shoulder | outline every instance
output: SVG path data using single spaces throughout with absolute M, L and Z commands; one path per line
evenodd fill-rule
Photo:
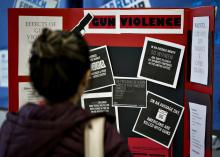
M 106 121 L 105 126 L 105 135 L 104 140 L 105 152 L 105 156 L 108 157 L 119 157 L 117 156 L 124 157 L 130 157 L 132 156 L 129 150 L 128 145 L 126 139 L 119 134 L 117 130 L 115 125 L 113 125 L 108 121 Z

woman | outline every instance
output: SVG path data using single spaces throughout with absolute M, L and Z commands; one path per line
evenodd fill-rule
M 18 113 L 8 113 L 7 118 L 2 127 L 0 135 L 0 157 L 74 157 L 84 156 L 84 127 L 86 123 L 89 120 L 99 116 L 103 116 L 103 114 L 90 114 L 76 105 L 80 98 L 86 88 L 90 75 L 89 49 L 85 41 L 80 35 L 68 32 L 54 31 L 44 29 L 42 33 L 33 44 L 31 52 L 31 56 L 29 61 L 30 65 L 30 76 L 33 86 L 39 94 L 45 98 L 45 105 L 39 105 L 31 103 L 26 104 Z M 110 123 L 113 120 L 109 117 L 106 117 L 104 132 L 104 146 L 105 156 L 114 157 L 126 157 L 130 155 L 127 145 L 122 139 Z

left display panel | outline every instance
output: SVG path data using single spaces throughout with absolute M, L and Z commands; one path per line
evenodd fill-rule
M 38 36 L 42 31 L 42 29 L 46 27 L 52 30 L 71 30 L 72 26 L 76 25 L 79 20 L 77 18 L 69 18 L 70 15 L 77 14 L 66 10 L 67 11 L 56 9 L 39 9 L 34 15 L 30 12 L 35 9 L 10 9 L 8 14 L 9 18 L 9 60 L 10 58 L 9 67 L 9 101 L 9 111 L 14 112 L 18 112 L 19 108 L 29 101 L 34 102 L 41 102 L 43 97 L 38 96 L 32 87 L 30 82 L 29 75 L 29 65 L 28 61 L 30 56 L 31 46 L 33 42 Z M 63 22 L 66 17 L 74 20 L 70 20 L 71 22 L 66 21 L 65 23 Z M 76 17 L 80 17 L 83 15 L 79 15 Z

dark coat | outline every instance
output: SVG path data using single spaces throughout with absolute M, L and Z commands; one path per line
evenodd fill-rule
M 71 104 L 65 104 L 53 106 L 41 106 L 34 104 L 27 104 L 17 113 L 8 113 L 7 118 L 2 127 L 0 133 L 0 157 L 79 157 L 84 156 L 84 149 L 83 145 L 84 137 L 84 124 L 90 119 L 94 117 L 101 116 L 101 114 L 91 114 L 80 108 Z M 127 144 L 119 135 L 114 127 L 107 121 L 111 120 L 107 117 L 105 125 L 104 145 L 105 153 L 105 157 L 126 157 L 130 156 Z

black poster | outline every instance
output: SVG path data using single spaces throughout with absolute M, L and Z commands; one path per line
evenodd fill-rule
M 139 66 L 138 75 L 139 77 L 143 77 L 152 82 L 169 87 L 176 88 L 180 70 L 183 57 L 184 50 L 184 46 L 177 44 L 165 41 L 147 37 L 145 41 Z
M 154 141 L 168 148 L 169 148 L 176 131 L 183 113 L 184 108 L 181 106 L 167 99 L 153 93 L 149 92 L 148 91 L 147 100 L 147 108 L 145 108 L 141 109 L 133 129 L 134 132 L 138 134 L 153 140 Z
M 113 87 L 113 104 L 114 106 L 139 107 L 146 107 L 146 98 L 147 86 L 147 82 L 146 80 L 132 77 L 115 77 L 115 84 Z
M 114 81 L 112 68 L 110 60 L 108 53 L 107 47 L 105 46 L 101 46 L 103 47 L 100 47 L 90 50 L 91 72 L 91 77 L 90 81 L 89 86 L 87 89 L 87 91 L 95 90 L 110 86 L 114 85 L 115 84 Z
M 90 93 L 82 95 L 81 99 L 81 103 L 82 107 L 83 108 L 91 112 L 91 113 L 95 113 L 106 112 L 112 115 L 115 115 L 115 110 L 113 106 L 112 108 L 112 92 L 107 92 L 105 93 Z

